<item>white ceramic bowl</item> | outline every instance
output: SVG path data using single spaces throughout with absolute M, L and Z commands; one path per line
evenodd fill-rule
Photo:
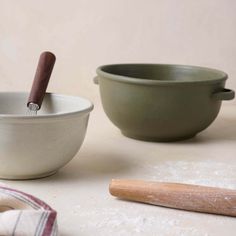
M 0 92 L 0 178 L 9 179 L 29 179 L 43 177 L 53 174 L 71 160 L 77 152 L 82 144 L 85 136 L 90 112 L 93 108 L 93 104 L 89 100 L 79 97 L 68 96 L 46 93 L 43 104 L 37 116 L 28 116 L 26 106 L 28 94 L 21 92 Z

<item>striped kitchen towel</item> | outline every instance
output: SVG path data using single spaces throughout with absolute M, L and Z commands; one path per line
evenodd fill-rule
M 58 235 L 58 232 L 56 218 L 57 213 L 49 206 L 47 204 L 31 195 L 22 192 L 5 186 L 0 185 L 0 236 L 38 236 L 54 236 Z

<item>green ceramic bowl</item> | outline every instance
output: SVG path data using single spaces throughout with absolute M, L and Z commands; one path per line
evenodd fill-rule
M 172 141 L 190 138 L 194 136 L 199 132 L 207 128 L 214 120 L 219 112 L 222 100 L 230 100 L 234 98 L 234 91 L 224 88 L 227 74 L 221 71 L 213 69 L 194 66 L 159 64 L 118 64 L 114 65 L 106 65 L 102 66 L 97 69 L 97 76 L 93 81 L 99 85 L 101 98 L 104 110 L 109 118 L 121 131 L 126 136 L 137 139 L 151 141 Z

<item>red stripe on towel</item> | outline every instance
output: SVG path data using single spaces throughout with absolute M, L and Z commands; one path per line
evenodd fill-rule
M 50 236 L 52 232 L 53 226 L 54 225 L 57 213 L 54 211 L 52 212 L 51 212 L 49 216 L 43 232 L 42 236 Z
M 31 200 L 36 203 L 40 206 L 44 208 L 46 210 L 54 211 L 53 209 L 44 202 L 41 200 L 31 195 L 18 190 L 13 189 L 6 187 L 0 186 L 1 189 L 10 190 L 8 191 L 16 192 L 22 195 L 27 197 Z

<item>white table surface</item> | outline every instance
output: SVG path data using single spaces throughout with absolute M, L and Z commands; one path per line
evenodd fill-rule
M 119 200 L 109 195 L 108 188 L 109 183 L 112 178 L 128 178 L 198 184 L 236 189 L 236 106 L 229 103 L 224 103 L 216 120 L 209 128 L 190 140 L 172 143 L 156 143 L 139 141 L 127 138 L 121 135 L 118 129 L 108 120 L 99 103 L 91 114 L 87 135 L 81 150 L 70 163 L 56 174 L 50 177 L 36 180 L 24 181 L 2 181 L 3 183 L 34 195 L 43 200 L 57 210 L 60 235 L 76 236 L 109 235 L 173 235 L 200 236 L 235 235 L 236 225 L 236 218 L 183 211 Z

